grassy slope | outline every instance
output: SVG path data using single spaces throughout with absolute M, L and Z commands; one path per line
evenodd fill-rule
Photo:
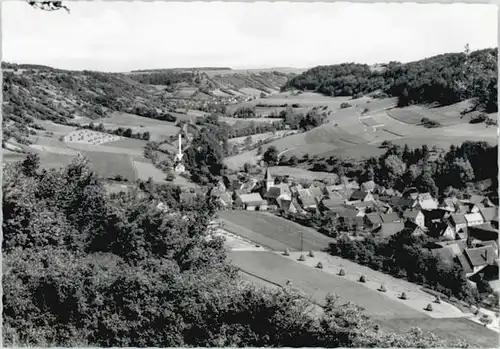
M 298 250 L 301 246 L 301 232 L 303 239 L 303 248 L 306 250 L 322 250 L 327 247 L 332 240 L 324 235 L 311 228 L 304 227 L 298 224 L 265 212 L 235 211 L 222 211 L 218 213 L 219 219 L 226 223 L 224 229 L 236 234 L 244 237 L 254 242 L 275 250 L 283 250 L 288 247 L 291 250 Z

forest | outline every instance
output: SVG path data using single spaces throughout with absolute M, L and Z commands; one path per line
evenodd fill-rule
M 397 97 L 399 107 L 422 103 L 446 105 L 473 98 L 477 101 L 476 108 L 489 112 L 494 112 L 498 111 L 497 98 L 497 62 L 498 48 L 469 52 L 467 48 L 464 53 L 448 53 L 409 63 L 392 62 L 383 65 L 383 70 L 373 70 L 367 64 L 348 63 L 325 66 L 318 66 L 290 79 L 283 88 L 285 90 L 294 89 L 314 91 L 330 96 L 350 96 L 357 98 L 367 94 L 373 94 L 377 98 L 390 97 Z

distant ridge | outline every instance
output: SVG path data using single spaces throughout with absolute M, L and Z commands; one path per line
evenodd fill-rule
M 133 70 L 129 72 L 134 73 L 142 73 L 157 72 L 178 71 L 194 71 L 192 70 L 199 71 L 203 71 L 207 70 L 214 71 L 222 70 L 220 71 L 233 70 L 229 67 L 187 67 L 183 68 L 173 68 L 155 69 L 151 69 Z

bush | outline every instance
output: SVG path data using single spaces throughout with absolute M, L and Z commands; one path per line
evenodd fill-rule
M 423 308 L 427 311 L 432 311 L 433 309 L 432 304 L 430 303 L 425 307 L 427 308 Z
M 403 291 L 400 297 L 400 299 L 405 300 L 407 299 L 407 294 L 404 292 Z
M 342 268 L 341 268 L 338 274 L 340 276 L 345 276 L 346 274 L 345 270 Z
M 346 102 L 342 102 L 340 106 L 341 110 L 342 109 L 348 108 L 352 106 L 350 103 Z
M 305 261 L 306 260 L 304 255 L 302 253 L 298 259 L 298 261 Z
M 285 249 L 284 253 L 282 254 L 285 256 L 290 256 L 290 253 L 288 249 Z
M 315 256 L 313 251 L 311 251 L 313 250 L 309 251 L 309 255 L 308 253 L 309 257 L 314 258 Z
M 435 301 L 435 303 L 440 304 L 441 303 L 441 299 L 439 295 L 437 295 Z
M 487 115 L 483 113 L 479 113 L 481 114 L 475 115 L 470 119 L 469 123 L 471 124 L 475 124 L 485 122 L 487 119 Z
M 316 268 L 321 269 L 323 269 L 323 265 L 322 262 L 318 262 L 318 265 L 317 263 Z
M 422 125 L 427 128 L 433 128 L 440 127 L 441 125 L 439 122 L 432 120 L 426 117 L 425 117 L 421 119 L 421 125 Z
M 378 291 L 382 292 L 386 292 L 387 291 L 385 286 L 383 285 L 381 285 L 378 290 Z
M 364 275 L 363 275 L 359 278 L 359 282 L 364 283 L 366 282 L 366 279 Z

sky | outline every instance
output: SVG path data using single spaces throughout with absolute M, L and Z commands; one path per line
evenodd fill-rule
M 282 67 L 306 68 L 318 65 L 352 62 L 372 64 L 393 61 L 409 62 L 442 53 L 462 51 L 468 42 L 472 50 L 497 46 L 498 12 L 496 5 L 446 4 L 289 3 L 281 2 L 234 3 L 216 2 L 110 2 L 92 1 L 64 3 L 72 10 L 69 14 L 64 10 L 49 12 L 34 9 L 22 1 L 2 1 L 2 60 L 7 62 L 41 64 L 63 69 L 123 72 L 138 69 L 154 69 L 180 67 L 224 66 L 236 69 Z

